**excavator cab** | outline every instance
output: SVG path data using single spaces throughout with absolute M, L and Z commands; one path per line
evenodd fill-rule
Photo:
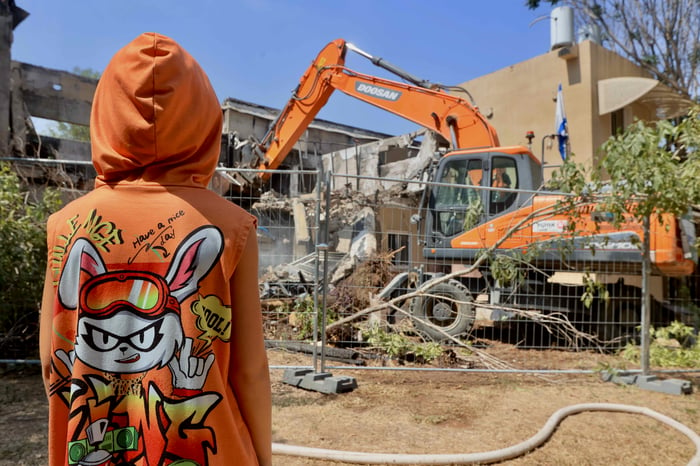
M 452 249 L 451 240 L 500 216 L 514 211 L 527 204 L 531 196 L 522 190 L 530 191 L 538 189 L 543 184 L 540 166 L 529 151 L 524 148 L 513 147 L 503 150 L 499 148 L 475 150 L 454 151 L 440 161 L 436 170 L 436 182 L 429 194 L 427 214 L 426 246 L 432 250 L 436 248 L 445 248 L 445 253 L 454 259 L 457 252 Z

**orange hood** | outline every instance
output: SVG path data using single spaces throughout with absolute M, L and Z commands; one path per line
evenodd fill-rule
M 215 93 L 205 73 L 191 55 L 172 39 L 156 33 L 144 33 L 116 53 L 100 78 L 93 101 L 90 126 L 93 163 L 97 172 L 96 185 L 132 183 L 207 187 L 219 160 L 222 123 L 222 110 Z

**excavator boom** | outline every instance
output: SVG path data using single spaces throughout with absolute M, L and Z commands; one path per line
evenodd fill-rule
M 291 98 L 282 110 L 261 142 L 260 147 L 263 156 L 257 168 L 263 169 L 274 169 L 278 167 L 327 101 L 334 90 L 333 88 L 318 82 L 320 73 L 328 64 L 341 65 L 345 62 L 346 49 L 344 40 L 338 39 L 326 45 L 321 51 L 303 75 Z M 261 178 L 266 179 L 268 174 L 261 172 Z
M 466 100 L 448 93 L 439 85 L 420 80 L 381 59 L 373 57 L 338 38 L 324 47 L 303 75 L 289 102 L 282 110 L 261 142 L 260 149 L 262 156 L 257 167 L 263 170 L 277 168 L 328 100 L 332 93 L 336 90 L 402 117 L 440 134 L 456 148 L 494 147 L 499 145 L 497 133 L 480 112 Z M 379 66 L 413 83 L 408 84 L 356 72 L 344 66 L 347 49 L 358 52 Z M 264 170 L 260 176 L 266 178 Z

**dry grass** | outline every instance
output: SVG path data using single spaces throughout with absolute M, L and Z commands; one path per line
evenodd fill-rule
M 568 405 L 582 403 L 620 403 L 646 407 L 671 417 L 700 432 L 700 394 L 672 395 L 602 382 L 597 375 L 579 375 L 536 377 L 528 375 L 355 370 L 351 372 L 333 372 L 335 376 L 354 376 L 359 387 L 350 393 L 329 395 L 298 389 L 281 382 L 282 370 L 273 370 L 273 441 L 286 444 L 354 451 L 425 454 L 482 452 L 511 446 L 534 435 L 555 411 Z M 547 443 L 533 452 L 505 463 L 511 465 L 684 465 L 694 453 L 694 447 L 686 437 L 653 419 L 642 416 L 616 413 L 582 413 L 566 419 Z M 46 403 L 38 370 L 4 373 L 0 387 L 0 465 L 46 465 Z M 493 349 L 497 356 L 518 367 L 593 367 L 602 361 L 609 362 L 609 357 L 597 354 L 548 351 L 522 351 L 504 345 Z M 311 358 L 277 350 L 269 350 L 271 365 L 311 365 Z M 340 463 L 276 455 L 274 464 L 279 466 L 332 465 Z M 684 376 L 697 388 L 700 376 Z

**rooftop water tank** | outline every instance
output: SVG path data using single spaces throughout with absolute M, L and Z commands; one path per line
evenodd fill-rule
M 561 6 L 553 9 L 550 15 L 550 50 L 554 50 L 560 48 L 573 45 L 574 43 L 574 21 L 573 8 L 566 6 Z

